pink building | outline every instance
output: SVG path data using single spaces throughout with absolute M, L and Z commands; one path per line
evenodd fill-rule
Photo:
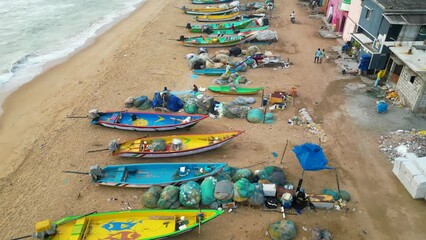
M 357 29 L 359 19 L 361 15 L 362 7 L 362 0 L 351 0 L 350 5 L 348 16 L 348 17 L 345 23 L 343 34 L 343 40 L 346 41 L 350 41 L 352 37 L 351 33 L 357 32 L 356 31 L 356 27 Z
M 348 12 L 350 8 L 351 2 L 351 0 L 329 0 L 328 3 L 327 7 L 326 18 L 327 22 L 333 26 L 336 33 L 337 32 L 343 32 L 345 24 L 347 20 L 348 16 Z

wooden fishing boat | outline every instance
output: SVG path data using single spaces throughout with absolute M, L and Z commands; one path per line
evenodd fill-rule
M 140 188 L 147 188 L 155 186 L 179 185 L 188 181 L 196 181 L 203 178 L 214 175 L 220 172 L 226 165 L 225 163 L 147 163 L 145 164 L 131 164 L 108 166 L 101 168 L 97 165 L 90 168 L 89 174 L 94 182 L 101 185 L 117 187 Z
M 196 33 L 200 33 L 204 32 L 206 33 L 210 33 L 209 29 L 210 30 L 231 30 L 232 26 L 233 25 L 234 25 L 234 29 L 241 29 L 246 28 L 251 25 L 253 24 L 253 19 L 247 19 L 249 20 L 241 21 L 228 22 L 220 23 L 216 23 L 204 24 L 198 25 L 200 24 L 195 24 L 187 23 L 186 28 L 190 30 L 191 32 Z
M 234 87 L 236 88 L 229 86 L 208 86 L 208 89 L 213 92 L 216 92 L 224 94 L 243 95 L 250 95 L 255 94 L 264 88 L 262 87 L 254 88 L 250 88 Z
M 222 214 L 222 210 L 201 209 L 189 210 L 180 210 L 182 209 L 167 210 L 143 209 L 141 210 L 132 210 L 109 212 L 91 213 L 83 215 L 65 217 L 57 221 L 53 222 L 46 220 L 36 223 L 36 233 L 25 237 L 34 237 L 35 239 L 52 240 L 62 240 L 66 239 L 71 240 L 127 239 L 139 240 L 146 239 L 155 239 L 175 236 L 192 230 Z
M 240 36 L 236 35 L 232 36 L 220 37 L 192 37 L 186 38 L 182 36 L 179 40 L 180 41 L 182 42 L 184 46 L 197 47 L 223 47 L 232 46 L 244 43 L 251 40 L 257 36 L 254 34 L 246 34 L 248 35 Z
M 209 31 L 209 37 L 211 37 L 219 35 L 221 36 L 226 35 L 232 35 L 236 34 L 247 33 L 255 31 L 262 31 L 268 28 L 268 26 L 264 26 L 260 27 L 246 28 L 241 29 L 229 30 L 213 30 Z
M 229 6 L 226 8 L 215 7 L 197 8 L 188 8 L 184 6 L 181 8 L 184 12 L 184 13 L 192 15 L 221 15 L 229 13 L 233 11 L 237 7 L 233 6 Z
M 219 76 L 225 73 L 226 71 L 226 69 L 224 68 L 205 68 L 203 69 L 195 69 L 194 68 L 193 73 L 199 75 L 216 76 Z M 235 69 L 231 69 L 230 72 L 232 74 L 236 72 Z
M 230 21 L 234 20 L 238 18 L 240 13 L 239 12 L 235 12 L 233 13 L 222 15 L 209 15 L 197 16 L 195 17 L 196 21 L 203 22 L 217 22 L 226 21 Z
M 163 113 L 147 112 L 137 112 L 117 111 L 103 112 L 91 111 L 90 114 L 92 124 L 101 125 L 107 127 L 124 130 L 139 131 L 164 131 L 188 128 L 193 126 L 208 116 L 203 115 L 195 115 Z
M 226 3 L 231 2 L 234 0 L 192 0 L 192 3 L 195 4 L 213 4 Z
M 242 131 L 231 131 L 233 132 L 228 132 L 208 134 L 193 134 L 175 135 L 156 137 L 149 137 L 118 143 L 114 139 L 109 145 L 109 149 L 114 156 L 125 157 L 153 158 L 174 157 L 191 155 L 215 149 L 220 147 L 242 133 Z

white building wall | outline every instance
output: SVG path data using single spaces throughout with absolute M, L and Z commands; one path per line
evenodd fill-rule
M 422 77 L 418 75 L 405 65 L 402 70 L 401 74 L 396 87 L 398 94 L 402 96 L 404 100 L 406 105 L 409 106 L 412 111 L 415 111 L 416 106 L 418 100 L 423 100 L 423 94 L 424 81 Z M 416 76 L 412 83 L 410 80 L 412 76 Z M 426 105 L 426 99 L 425 102 Z

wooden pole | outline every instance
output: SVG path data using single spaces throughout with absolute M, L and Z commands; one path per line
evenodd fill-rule
M 283 160 L 289 141 L 288 139 L 287 139 L 285 147 L 283 151 L 282 156 L 280 162 L 281 165 Z
M 339 194 L 340 194 L 340 187 L 338 178 L 337 169 L 336 167 L 335 169 L 336 177 L 336 181 Z
M 100 149 L 92 150 L 88 150 L 87 153 L 98 152 L 110 150 L 107 148 L 104 149 Z

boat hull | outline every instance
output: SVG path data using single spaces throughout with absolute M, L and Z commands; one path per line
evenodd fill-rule
M 222 94 L 239 95 L 253 95 L 263 89 L 263 87 L 255 88 L 242 88 L 238 87 L 234 90 L 232 90 L 230 86 L 209 86 L 208 89 L 213 92 L 217 92 Z
M 224 163 L 149 163 L 145 164 L 128 164 L 111 166 L 107 166 L 101 169 L 102 176 L 96 176 L 95 183 L 106 186 L 134 188 L 148 188 L 152 186 L 158 186 L 179 185 L 185 182 L 192 181 L 196 181 L 218 173 L 227 165 Z
M 232 0 L 192 0 L 192 4 L 213 4 L 226 3 L 234 1 Z
M 193 73 L 199 75 L 215 76 L 219 76 L 225 73 L 226 71 L 226 69 L 222 68 L 206 68 L 204 69 L 197 69 L 193 70 Z M 232 74 L 236 72 L 235 69 L 231 69 L 230 72 Z
M 201 22 L 217 22 L 228 21 L 232 21 L 238 18 L 239 16 L 239 12 L 235 12 L 227 15 L 209 15 L 197 16 L 195 17 L 196 21 Z
M 232 25 L 234 25 L 234 29 L 242 29 L 246 28 L 251 25 L 252 25 L 254 21 L 250 19 L 251 20 L 239 21 L 232 22 L 218 23 L 207 24 L 197 25 L 191 25 L 189 29 L 190 29 L 191 32 L 196 33 L 203 33 L 203 29 L 206 27 L 210 28 L 212 30 L 231 30 Z
M 147 112 L 146 113 L 140 112 L 105 112 L 101 113 L 98 113 L 99 117 L 92 119 L 91 123 L 96 125 L 100 125 L 106 127 L 130 131 L 166 131 L 189 128 L 193 126 L 203 119 L 207 118 L 207 116 L 201 115 L 194 115 L 172 114 L 159 113 Z
M 209 151 L 220 147 L 232 140 L 234 138 L 242 133 L 242 131 L 234 131 L 230 132 L 207 134 L 176 135 L 157 137 L 142 138 L 130 141 L 127 141 L 119 144 L 116 150 L 112 151 L 112 155 L 122 157 L 150 158 L 154 158 L 177 157 L 191 155 Z M 151 151 L 152 141 L 162 139 L 166 145 L 164 150 Z M 177 148 L 173 148 L 173 140 L 179 140 L 182 144 Z
M 157 239 L 175 236 L 189 231 L 200 226 L 198 221 L 203 224 L 222 214 L 224 211 L 205 209 L 207 210 L 147 210 L 136 210 L 96 213 L 78 216 L 74 216 L 66 217 L 53 223 L 58 226 L 55 235 L 47 237 L 48 240 L 79 239 L 91 240 L 108 239 L 135 239 L 139 240 L 146 239 Z M 180 221 L 182 215 L 187 222 L 183 227 Z
M 182 9 L 184 12 L 185 13 L 191 15 L 219 15 L 226 14 L 232 12 L 235 8 L 236 7 L 226 8 L 187 8 L 183 7 Z

